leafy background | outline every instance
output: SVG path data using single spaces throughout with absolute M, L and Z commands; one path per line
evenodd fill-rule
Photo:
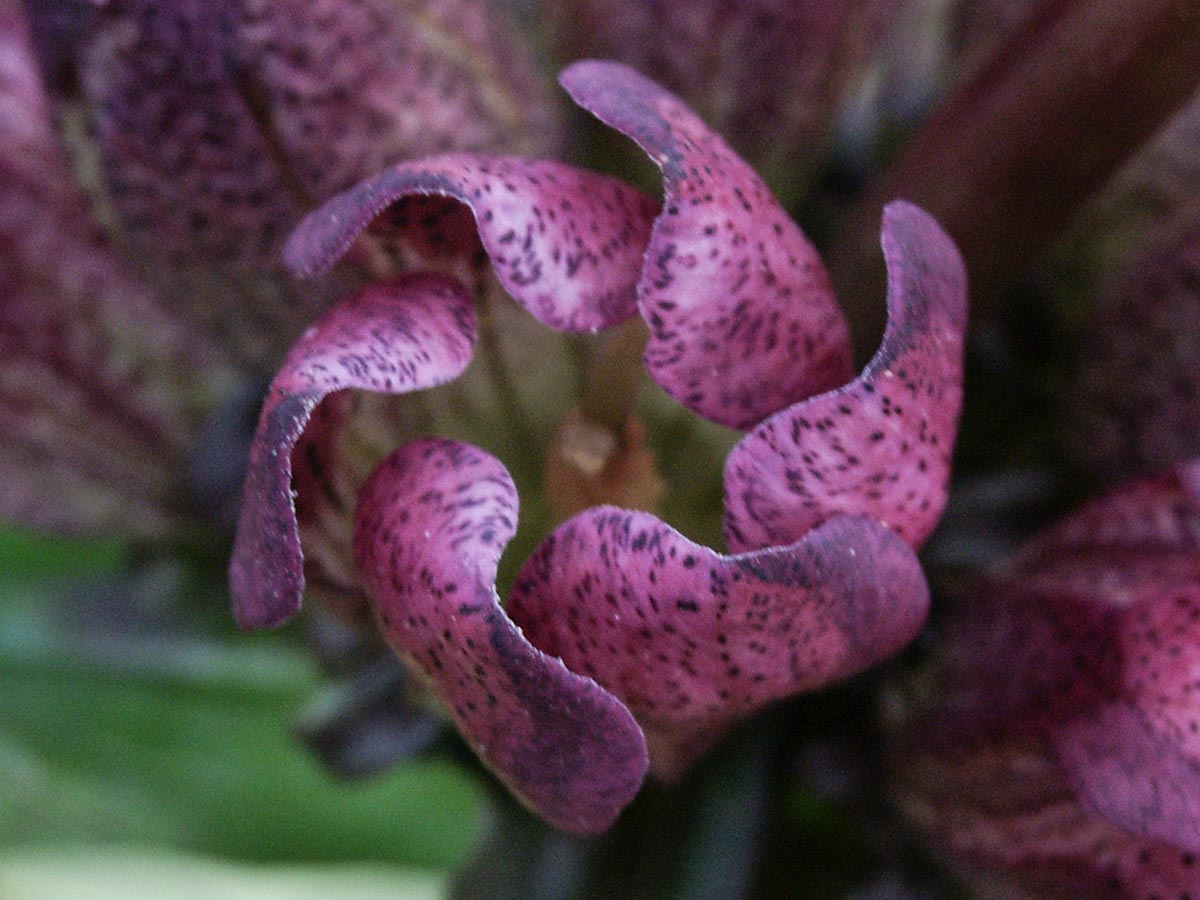
M 116 545 L 56 541 L 0 530 L 0 896 L 12 900 L 29 897 L 240 896 L 437 896 L 438 873 L 457 866 L 469 851 L 479 799 L 476 785 L 447 762 L 417 761 L 365 782 L 342 783 L 329 775 L 290 736 L 296 719 L 317 689 L 321 674 L 294 634 L 241 635 L 228 624 L 223 593 L 180 571 L 148 570 L 129 581 L 124 550 Z M 131 622 L 127 600 L 143 594 L 160 598 L 136 608 Z M 165 583 L 179 602 L 164 605 L 158 589 Z

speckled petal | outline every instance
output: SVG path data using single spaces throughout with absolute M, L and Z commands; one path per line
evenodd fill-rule
M 24 0 L 16 5 L 24 7 L 28 21 L 34 49 L 40 64 L 46 88 L 51 94 L 68 93 L 74 79 L 79 47 L 86 34 L 106 0 Z
M 1030 540 L 1001 572 L 1023 592 L 1035 591 L 1079 599 L 1100 607 L 1124 609 L 1168 585 L 1200 584 L 1200 500 L 1187 486 L 1185 465 L 1131 482 L 1087 504 Z
M 353 387 L 396 395 L 434 386 L 458 377 L 470 361 L 475 338 L 475 314 L 469 295 L 460 284 L 442 276 L 418 275 L 372 285 L 327 313 L 294 346 L 267 395 L 251 450 L 244 491 L 244 501 L 229 571 L 235 618 L 242 628 L 280 625 L 299 610 L 304 583 L 303 565 L 292 484 L 292 453 L 317 405 L 329 394 Z
M 1185 850 L 1200 852 L 1200 762 L 1184 754 L 1176 743 L 1156 732 L 1149 721 L 1130 703 L 1115 702 L 1098 705 L 1086 714 L 1052 730 L 1055 748 L 1083 803 L 1108 821 L 1139 837 L 1168 843 Z
M 635 140 L 663 170 L 665 210 L 656 222 L 639 288 L 639 305 L 653 332 L 645 355 L 651 375 L 673 396 L 693 411 L 730 427 L 747 428 L 804 397 L 839 386 L 852 377 L 848 331 L 817 252 L 751 168 L 677 97 L 624 66 L 589 60 L 567 68 L 560 80 L 576 102 L 606 123 Z
M 377 468 L 360 495 L 355 530 L 355 557 L 389 641 L 429 678 L 474 750 L 525 803 L 561 830 L 590 834 L 607 829 L 640 787 L 647 768 L 646 741 L 629 711 L 607 691 L 531 645 L 500 607 L 494 584 L 498 560 L 517 526 L 517 493 L 509 475 L 497 460 L 470 445 L 444 440 L 421 440 L 396 451 Z
M 1200 431 L 1195 424 L 1200 415 L 1200 206 L 1164 246 L 1131 254 L 1123 267 L 1099 292 L 1092 316 L 1079 342 L 1080 358 L 1068 394 L 1067 446 L 1074 457 L 1105 476 L 1134 474 L 1154 470 L 1200 452 Z M 1186 145 L 1189 164 L 1196 165 L 1195 141 L 1200 137 L 1200 99 L 1196 100 L 1194 134 Z M 1147 209 L 1158 210 L 1164 203 L 1152 203 L 1140 194 L 1138 199 Z M 1184 196 L 1195 198 L 1193 187 Z
M 868 513 L 891 527 L 914 546 L 920 546 L 935 527 L 946 500 L 952 452 L 961 404 L 963 342 L 967 316 L 965 269 L 951 240 L 930 216 L 908 203 L 895 202 L 885 209 L 882 242 L 889 275 L 888 302 L 889 323 L 880 349 L 856 380 L 841 388 L 797 404 L 763 423 L 739 443 L 728 458 L 725 474 L 727 505 L 726 529 L 731 548 L 745 550 L 792 542 L 835 512 Z
M 562 659 L 574 671 L 591 676 L 625 702 L 647 731 L 655 771 L 674 775 L 708 747 L 732 723 L 773 700 L 820 687 L 855 674 L 896 652 L 915 636 L 924 621 L 929 599 L 925 580 L 912 549 L 887 529 L 867 517 L 838 516 L 791 546 L 726 557 L 692 542 L 650 514 L 602 507 L 582 513 L 555 531 L 526 564 L 510 597 L 509 612 L 537 647 Z
M 477 0 L 243 0 L 236 48 L 243 70 L 257 87 L 275 139 L 298 185 L 310 197 L 320 201 L 400 161 L 458 150 L 523 153 L 553 152 L 559 142 L 559 130 L 547 87 L 537 77 L 525 43 L 505 5 Z
M 620 181 L 557 163 L 511 158 L 456 154 L 397 166 L 336 197 L 305 219 L 286 245 L 285 257 L 296 274 L 310 276 L 324 272 L 346 252 L 356 237 L 402 197 L 449 197 L 467 205 L 477 221 L 479 236 L 505 291 L 543 323 L 559 331 L 586 332 L 617 324 L 636 313 L 635 289 L 656 205 L 651 199 Z M 375 233 L 385 238 L 388 232 L 412 232 L 426 246 L 448 245 L 452 250 L 469 255 L 472 246 L 464 246 L 460 223 L 450 217 L 444 222 L 451 234 L 440 235 L 438 217 L 413 216 L 401 205 L 394 216 L 376 222 Z

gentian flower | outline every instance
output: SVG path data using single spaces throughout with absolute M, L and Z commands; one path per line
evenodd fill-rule
M 943 624 L 937 660 L 910 692 L 894 750 L 901 805 L 981 892 L 1008 889 L 1006 896 L 1050 897 L 1181 898 L 1200 892 L 1200 745 L 1200 709 L 1195 692 L 1200 658 L 1200 556 L 1196 526 L 1200 512 L 1196 463 L 1189 462 L 1116 488 L 1031 540 L 1012 558 L 965 589 Z
M 889 656 L 912 638 L 923 623 L 929 596 L 913 549 L 926 539 L 942 510 L 960 399 L 966 277 L 954 246 L 928 216 L 904 202 L 889 207 L 884 222 L 891 322 L 877 357 L 853 380 L 847 334 L 816 252 L 747 165 L 676 96 L 620 65 L 587 61 L 567 69 L 562 82 L 579 104 L 638 143 L 664 172 L 663 207 L 622 182 L 553 162 L 459 154 L 401 164 L 334 198 L 302 223 L 285 250 L 292 269 L 309 276 L 327 270 L 359 240 L 438 269 L 374 283 L 321 317 L 293 349 L 271 386 L 256 433 L 231 571 L 235 613 L 242 626 L 275 626 L 297 613 L 307 571 L 374 613 L 388 642 L 425 676 L 477 754 L 523 801 L 560 829 L 587 833 L 606 829 L 639 788 L 648 767 L 664 777 L 678 774 L 735 722 L 774 700 L 848 677 Z M 749 431 L 726 464 L 728 556 L 697 544 L 650 513 L 607 506 L 584 510 L 548 536 L 517 575 L 505 609 L 495 587 L 498 559 L 517 528 L 517 493 L 501 462 L 473 445 L 443 438 L 418 437 L 377 463 L 351 459 L 343 435 L 354 419 L 350 388 L 398 395 L 445 383 L 467 368 L 478 328 L 470 290 L 445 273 L 470 273 L 481 250 L 504 291 L 542 324 L 562 332 L 607 329 L 640 314 L 650 328 L 645 361 L 652 378 L 683 406 L 717 423 Z M 316 523 L 316 559 L 300 551 L 305 523 Z

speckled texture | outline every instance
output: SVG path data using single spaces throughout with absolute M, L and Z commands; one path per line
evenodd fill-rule
M 284 239 L 305 213 L 335 192 L 402 160 L 439 151 L 486 148 L 491 152 L 526 152 L 556 147 L 559 132 L 544 88 L 539 85 L 504 10 L 473 0 L 109 0 L 84 35 L 75 36 L 82 95 L 95 135 L 101 171 L 96 192 L 145 280 L 188 300 L 179 314 L 236 350 L 245 365 L 272 373 L 288 347 L 318 313 L 359 283 L 345 270 L 298 289 L 279 261 Z
M 82 92 L 99 153 L 105 202 L 115 213 L 120 235 L 142 277 L 162 292 L 190 297 L 179 313 L 200 329 L 213 332 L 250 364 L 273 365 L 319 304 L 317 289 L 299 294 L 283 279 L 278 255 L 289 229 L 298 221 L 302 207 L 278 165 L 270 138 L 259 126 L 230 54 L 237 26 L 235 0 L 114 0 L 105 6 L 80 49 Z
M 817 252 L 753 170 L 676 96 L 622 65 L 587 60 L 567 68 L 560 80 L 576 102 L 606 123 L 635 140 L 664 172 L 664 210 L 655 224 L 638 290 L 638 304 L 652 331 L 645 359 L 652 377 L 686 407 L 714 421 L 736 428 L 748 428 L 800 399 L 845 383 L 852 375 L 848 331 Z
M 187 514 L 182 487 L 184 463 L 205 417 L 233 380 L 228 359 L 202 335 L 189 333 L 169 303 L 141 284 L 91 222 L 88 205 L 59 144 L 48 99 L 40 83 L 27 30 L 13 3 L 0 3 L 0 414 L 6 424 L 0 436 L 0 513 L 7 521 L 63 533 L 111 537 L 161 538 L 182 524 Z
M 562 659 L 573 670 L 594 678 L 627 704 L 647 732 L 655 772 L 674 776 L 701 754 L 733 723 L 773 700 L 820 687 L 857 673 L 894 653 L 914 637 L 924 621 L 930 598 L 920 567 L 911 549 L 891 532 L 866 517 L 838 516 L 792 546 L 727 557 L 694 543 L 649 514 L 602 507 L 582 513 L 553 532 L 524 567 L 510 598 L 509 613 L 537 647 Z
M 460 224 L 449 210 L 415 216 L 405 206 L 396 207 L 396 218 L 377 218 L 404 197 L 453 198 L 473 211 L 481 242 L 504 289 L 538 320 L 559 331 L 587 332 L 617 324 L 635 314 L 635 288 L 656 205 L 651 199 L 620 181 L 553 162 L 463 154 L 456 154 L 399 165 L 334 198 L 304 220 L 288 242 L 285 253 L 288 264 L 298 275 L 311 276 L 327 270 L 349 249 L 355 238 L 374 222 L 374 235 L 386 239 L 389 232 L 414 233 L 421 244 L 463 252 Z M 444 217 L 451 234 L 441 233 Z
M 494 585 L 497 563 L 517 524 L 517 494 L 510 477 L 500 462 L 470 445 L 444 440 L 421 440 L 396 451 L 378 467 L 361 493 L 355 528 L 355 557 L 389 642 L 429 678 L 471 746 L 517 796 L 556 827 L 580 834 L 606 830 L 640 787 L 647 768 L 646 741 L 629 711 L 607 691 L 531 645 L 500 607 Z
M 726 532 L 732 549 L 743 550 L 790 543 L 836 512 L 870 514 L 886 524 L 918 548 L 936 526 L 945 503 L 962 395 L 962 356 L 967 314 L 965 269 L 954 244 L 931 217 L 911 204 L 896 202 L 885 208 L 882 243 L 888 270 L 888 325 L 880 349 L 856 380 L 836 390 L 801 402 L 765 421 L 734 448 L 726 464 Z
M 292 484 L 292 452 L 317 405 L 328 395 L 351 387 L 396 394 L 432 387 L 458 377 L 470 362 L 475 338 L 475 312 L 465 288 L 450 279 L 434 275 L 417 275 L 375 284 L 334 308 L 313 325 L 293 348 L 268 393 L 251 450 L 230 573 L 235 618 L 242 628 L 282 625 L 299 610 L 304 583 L 303 564 Z
M 473 0 L 242 0 L 241 22 L 236 41 L 240 66 L 261 92 L 278 147 L 298 185 L 309 197 L 320 201 L 400 161 L 456 150 L 525 153 L 551 153 L 559 144 L 559 129 L 547 87 L 536 78 L 534 65 L 504 5 Z
M 1200 555 L 1196 552 L 1200 506 L 1186 466 L 1124 486 L 1085 506 L 1039 536 L 948 610 L 936 664 L 926 675 L 899 742 L 901 802 L 910 814 L 974 872 L 1007 873 L 1033 898 L 1058 898 L 1075 889 L 1089 896 L 1144 900 L 1200 896 Z

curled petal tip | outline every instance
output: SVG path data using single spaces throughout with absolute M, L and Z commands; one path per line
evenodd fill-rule
M 928 611 L 929 591 L 912 549 L 888 529 L 865 517 L 837 517 L 794 545 L 727 557 L 694 543 L 653 516 L 608 507 L 584 512 L 556 530 L 525 565 L 510 598 L 510 613 L 537 647 L 562 658 L 570 668 L 595 678 L 629 707 L 651 736 L 656 772 L 674 774 L 702 753 L 734 723 L 774 700 L 823 686 L 866 669 L 898 650 L 918 633 Z
M 652 332 L 645 359 L 650 373 L 667 392 L 693 411 L 729 427 L 747 428 L 800 399 L 846 382 L 852 375 L 848 330 L 817 252 L 755 172 L 678 97 L 623 65 L 587 60 L 569 67 L 560 79 L 575 101 L 607 124 L 635 141 L 662 168 L 665 205 L 654 226 L 638 288 L 638 305 Z
M 331 310 L 306 332 L 290 353 L 268 392 L 251 449 L 244 489 L 244 501 L 229 569 L 235 617 L 243 628 L 269 627 L 284 623 L 298 611 L 304 586 L 303 562 L 292 481 L 292 453 L 318 404 L 329 394 L 352 387 L 397 394 L 439 385 L 460 375 L 471 359 L 475 335 L 474 307 L 464 287 L 446 276 L 420 275 L 374 284 Z
M 417 241 L 435 255 L 457 254 L 472 258 L 481 242 L 504 289 L 541 322 L 559 331 L 587 332 L 617 324 L 635 313 L 635 288 L 656 205 L 651 198 L 617 180 L 556 163 L 521 159 L 458 154 L 399 165 L 341 194 L 304 219 L 285 246 L 285 260 L 292 271 L 302 275 L 320 274 L 332 266 L 369 225 L 375 238 Z M 465 206 L 474 215 L 478 240 L 451 209 L 415 214 L 398 201 L 416 197 L 449 197 L 452 207 Z

